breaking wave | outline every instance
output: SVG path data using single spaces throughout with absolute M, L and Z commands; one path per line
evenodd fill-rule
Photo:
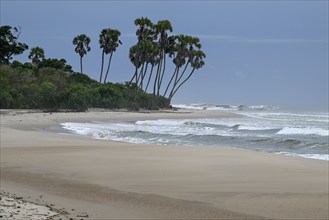
M 133 143 L 171 145 L 202 146 L 228 146 L 244 148 L 260 151 L 270 152 L 317 159 L 324 159 L 328 160 L 329 130 L 329 118 L 327 113 L 300 114 L 288 112 L 276 112 L 263 110 L 261 111 L 247 111 L 237 112 L 241 116 L 229 118 L 193 119 L 182 119 L 184 120 L 170 119 L 147 120 L 128 123 L 61 123 L 63 128 L 73 133 L 91 137 L 97 139 L 117 141 Z M 227 108 L 236 108 L 231 106 L 223 106 Z M 262 109 L 269 108 L 263 106 Z

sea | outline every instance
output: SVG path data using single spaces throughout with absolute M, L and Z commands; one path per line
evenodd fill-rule
M 241 148 L 265 152 L 329 161 L 329 116 L 328 112 L 310 112 L 282 111 L 278 106 L 264 105 L 249 106 L 241 105 L 222 105 L 196 104 L 186 105 L 178 104 L 172 106 L 176 108 L 212 111 L 217 111 L 232 112 L 236 116 L 221 118 L 179 119 L 168 119 L 148 120 L 120 123 L 75 123 L 67 122 L 61 124 L 64 129 L 72 133 L 87 136 L 91 138 L 123 142 L 142 144 L 146 144 L 194 146 L 199 147 L 205 146 L 228 147 Z

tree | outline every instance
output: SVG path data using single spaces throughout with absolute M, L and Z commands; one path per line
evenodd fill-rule
M 201 68 L 204 64 L 203 58 L 205 58 L 205 54 L 200 50 L 201 46 L 198 38 L 186 35 L 178 35 L 170 37 L 170 40 L 174 42 L 172 50 L 170 56 L 174 59 L 172 60 L 175 65 L 175 69 L 168 83 L 165 91 L 163 96 L 165 96 L 169 90 L 170 86 L 171 88 L 168 98 L 171 99 L 181 86 L 191 77 L 195 70 Z M 192 70 L 188 76 L 184 78 L 188 66 L 191 66 Z
M 138 67 L 135 71 L 133 77 L 130 82 L 132 82 L 135 78 L 136 85 L 142 90 L 146 92 L 150 83 L 153 72 L 154 67 L 159 64 L 159 58 L 160 48 L 159 43 L 155 40 L 157 40 L 157 35 L 154 24 L 146 17 L 143 17 L 136 19 L 134 23 L 138 28 L 136 32 L 136 37 L 137 35 L 138 40 L 137 44 L 132 47 L 130 52 L 134 51 L 134 56 L 135 60 L 133 63 L 136 68 L 136 63 L 134 64 L 138 59 Z M 144 80 L 148 73 L 149 75 L 146 85 L 144 89 Z M 148 69 L 149 65 L 151 65 L 151 69 Z M 140 67 L 139 74 L 137 69 L 139 69 Z M 130 57 L 131 59 L 131 52 Z
M 205 63 L 203 60 L 206 56 L 203 51 L 199 50 L 195 51 L 193 51 L 190 59 L 192 60 L 190 62 L 192 69 L 190 73 L 186 79 L 180 83 L 177 87 L 177 88 L 174 87 L 169 97 L 169 100 L 173 99 L 172 98 L 176 93 L 181 86 L 191 77 L 195 70 L 201 68 Z M 178 83 L 180 80 L 177 82 Z M 180 78 L 181 80 L 181 77 Z
M 32 47 L 29 55 L 28 58 L 31 59 L 33 64 L 37 64 L 41 61 L 40 59 L 44 60 L 43 59 L 45 58 L 44 51 L 42 48 L 38 47 L 34 47 L 33 49 Z
M 82 74 L 82 59 L 85 54 L 90 51 L 91 48 L 89 47 L 90 39 L 89 37 L 84 34 L 83 34 L 76 36 L 73 40 L 73 45 L 76 45 L 75 52 L 79 54 L 80 56 L 80 71 Z
M 158 41 L 160 45 L 160 61 L 158 65 L 156 76 L 154 83 L 153 94 L 157 93 L 158 97 L 159 96 L 162 83 L 165 72 L 166 60 L 166 54 L 171 54 L 172 44 L 172 40 L 171 42 L 167 32 L 168 31 L 172 32 L 173 30 L 171 23 L 167 20 L 161 20 L 154 26 L 155 32 L 158 37 Z
M 138 42 L 140 42 L 144 40 L 152 40 L 156 39 L 155 33 L 154 30 L 154 24 L 146 17 L 143 17 L 136 19 L 134 22 L 135 25 L 139 27 L 136 32 L 136 36 L 138 37 Z
M 113 29 L 107 28 L 109 29 L 103 29 L 101 32 L 99 41 L 100 45 L 100 48 L 102 48 L 102 60 L 100 78 L 100 83 L 102 80 L 103 71 L 104 61 L 104 55 L 106 54 L 110 54 L 108 65 L 104 81 L 105 84 L 108 76 L 108 75 L 113 54 L 116 50 L 119 45 L 123 43 L 119 40 L 119 36 L 121 35 L 120 31 Z
M 18 42 L 18 38 L 19 38 L 21 32 L 20 28 L 8 26 L 9 25 L 5 25 L 0 27 L 0 49 L 1 47 L 0 54 L 0 64 L 9 64 L 11 59 L 13 55 L 17 55 L 21 54 L 26 50 L 28 49 L 28 45 L 24 43 Z
M 48 58 L 50 59 L 44 59 L 38 63 L 38 68 L 49 67 L 49 68 L 60 69 L 64 71 L 64 72 L 73 73 L 72 66 L 68 64 L 67 63 L 65 59 L 54 59 Z

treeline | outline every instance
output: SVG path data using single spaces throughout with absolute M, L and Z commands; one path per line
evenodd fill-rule
M 157 97 L 146 93 L 136 88 L 134 84 L 118 84 L 109 83 L 103 84 L 91 79 L 86 74 L 67 72 L 66 68 L 54 68 L 43 63 L 40 63 L 40 67 L 31 65 L 27 63 L 23 64 L 15 60 L 11 65 L 0 65 L 0 108 L 28 109 L 45 109 L 53 111 L 60 109 L 70 109 L 78 111 L 84 111 L 91 107 L 98 108 L 105 108 L 116 109 L 123 108 L 135 111 L 141 108 L 153 110 L 170 107 L 170 101 L 163 97 Z
M 80 57 L 80 73 L 75 73 L 65 59 L 54 59 L 46 58 L 44 50 L 40 47 L 32 47 L 28 57 L 32 63 L 21 63 L 17 61 L 11 62 L 13 56 L 21 54 L 29 48 L 27 44 L 19 42 L 20 28 L 8 26 L 0 26 L 0 100 L 1 108 L 45 108 L 52 109 L 65 108 L 83 111 L 90 107 L 111 108 L 126 108 L 134 110 L 140 108 L 153 109 L 166 108 L 170 107 L 170 101 L 177 92 L 190 78 L 195 71 L 203 66 L 205 55 L 201 49 L 201 45 L 198 38 L 186 35 L 169 35 L 173 30 L 171 23 L 167 20 L 158 21 L 155 25 L 147 18 L 135 19 L 137 43 L 129 49 L 129 58 L 135 69 L 130 81 L 123 84 L 107 82 L 113 54 L 122 43 L 119 38 L 121 34 L 118 30 L 109 28 L 103 29 L 100 33 L 98 40 L 102 55 L 99 81 L 91 79 L 83 73 L 83 58 L 91 49 L 89 45 L 91 40 L 87 35 L 81 34 L 75 37 L 72 42 L 75 47 L 75 51 Z M 170 60 L 175 68 L 165 68 Z M 170 74 L 169 69 L 175 69 Z

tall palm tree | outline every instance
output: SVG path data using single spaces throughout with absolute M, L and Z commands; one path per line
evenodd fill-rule
M 140 53 L 139 44 L 135 44 L 137 45 L 132 46 L 129 51 L 129 58 L 132 64 L 134 65 L 135 69 L 134 75 L 130 82 L 131 84 L 135 78 L 136 87 L 137 87 L 138 81 L 138 70 L 141 66 L 143 61 L 142 60 Z
M 45 58 L 44 51 L 42 48 L 38 47 L 34 47 L 33 49 L 32 47 L 29 55 L 28 58 L 31 59 L 33 64 L 36 64 L 40 62 L 40 59 L 44 59 Z
M 154 40 L 155 38 L 154 34 L 155 34 L 154 30 L 153 29 L 154 25 L 151 21 L 151 20 L 146 17 L 143 17 L 136 19 L 134 22 L 135 25 L 140 27 L 136 30 L 136 35 L 138 38 L 138 42 L 145 40 Z
M 89 47 L 90 39 L 89 37 L 84 34 L 83 34 L 76 36 L 73 40 L 73 45 L 76 45 L 75 52 L 79 54 L 80 56 L 80 71 L 82 75 L 82 59 L 85 54 L 90 51 L 91 48 Z
M 135 20 L 134 23 L 138 28 L 136 32 L 136 37 L 137 35 L 138 40 L 137 44 L 131 48 L 134 53 L 136 58 L 138 57 L 140 64 L 138 68 L 142 68 L 138 72 L 135 68 L 135 72 L 130 82 L 132 82 L 135 78 L 135 80 L 138 85 L 140 89 L 143 89 L 143 81 L 145 77 L 148 68 L 150 52 L 152 48 L 153 41 L 155 38 L 155 33 L 153 29 L 153 23 L 146 17 L 142 17 Z
M 174 65 L 175 63 L 175 69 L 170 80 L 167 85 L 166 89 L 163 96 L 166 96 L 166 94 L 170 86 L 174 79 L 174 83 L 171 90 L 172 91 L 174 90 L 178 80 L 179 72 L 180 68 L 186 63 L 185 67 L 189 63 L 187 62 L 186 61 L 188 57 L 188 51 L 187 47 L 188 37 L 190 36 L 182 35 L 176 35 L 178 36 L 173 36 L 174 41 L 173 54 L 172 52 L 173 61 Z
M 167 32 L 169 31 L 172 32 L 173 30 L 171 23 L 167 20 L 160 20 L 154 27 L 156 35 L 159 37 L 158 41 L 160 45 L 160 61 L 158 65 L 156 76 L 154 83 L 154 88 L 153 94 L 155 94 L 156 90 L 157 87 L 157 95 L 159 95 L 165 71 L 166 63 L 166 54 L 170 54 L 171 52 L 171 42 Z
M 195 51 L 192 51 L 193 55 L 191 55 L 191 62 L 190 62 L 192 69 L 189 75 L 187 76 L 185 80 L 180 83 L 171 93 L 169 97 L 169 99 L 173 99 L 172 98 L 176 93 L 181 86 L 188 80 L 189 80 L 192 75 L 194 72 L 196 70 L 204 66 L 205 62 L 203 60 L 206 56 L 203 51 L 199 50 Z
M 149 77 L 144 91 L 146 92 L 150 83 L 152 76 L 153 76 L 153 72 L 154 66 L 158 65 L 160 61 L 160 48 L 159 43 L 155 42 L 152 42 L 146 55 L 146 62 L 150 64 L 151 64 L 151 69 L 149 73 Z
M 168 98 L 172 98 L 177 91 L 192 75 L 195 70 L 199 68 L 204 64 L 202 59 L 204 54 L 200 49 L 201 45 L 198 38 L 186 35 L 178 35 L 172 37 L 176 40 L 174 40 L 174 47 L 172 55 L 173 59 L 173 63 L 175 64 L 175 70 L 167 86 L 163 96 L 166 96 L 168 90 L 171 86 L 171 91 L 169 94 Z M 183 80 L 186 71 L 189 65 L 193 68 L 189 76 L 187 76 L 185 80 Z M 203 64 L 200 67 L 196 65 L 198 60 L 202 60 L 199 62 Z M 172 81 L 173 83 L 172 87 L 171 85 Z
M 101 32 L 99 41 L 100 45 L 100 48 L 102 48 L 102 62 L 100 78 L 100 83 L 102 80 L 103 71 L 104 61 L 104 55 L 106 54 L 110 54 L 108 65 L 105 77 L 104 78 L 104 82 L 105 84 L 108 76 L 108 75 L 113 54 L 116 50 L 117 47 L 123 43 L 119 40 L 119 36 L 121 35 L 120 31 L 113 29 L 107 28 L 109 29 L 103 29 Z

